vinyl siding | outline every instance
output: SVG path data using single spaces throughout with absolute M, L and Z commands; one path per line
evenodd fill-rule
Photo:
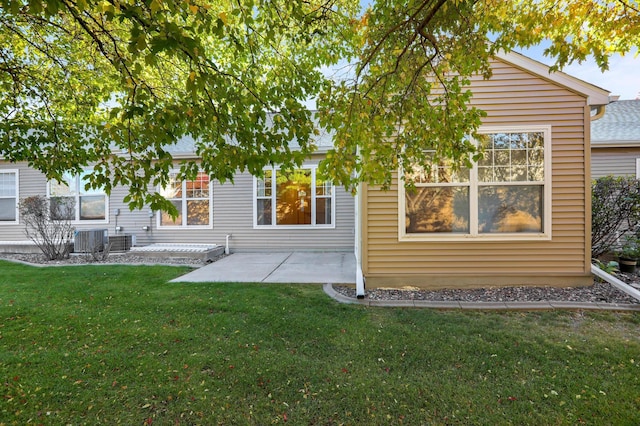
M 28 167 L 27 163 L 10 163 L 0 160 L 0 170 L 18 170 L 19 178 L 19 182 L 18 195 L 20 199 L 41 194 L 46 194 L 46 177 L 41 173 Z M 25 241 L 27 239 L 24 233 L 24 225 L 19 217 L 19 224 L 0 224 L 0 241 Z
M 367 287 L 391 286 L 396 287 L 408 285 L 430 288 L 449 287 L 470 287 L 498 285 L 579 285 L 588 283 L 590 279 L 587 235 L 590 231 L 586 210 L 588 203 L 586 196 L 588 176 L 584 169 L 588 161 L 585 145 L 588 111 L 585 98 L 571 91 L 504 62 L 494 61 L 492 80 L 484 81 L 480 77 L 472 80 L 473 104 L 489 113 L 482 123 L 487 126 L 533 126 L 538 125 L 551 126 L 552 160 L 552 239 L 545 241 L 480 241 L 476 239 L 442 242 L 398 241 L 398 190 L 396 185 L 386 192 L 374 187 L 364 186 L 363 209 L 365 236 L 363 240 L 363 268 Z
M 232 235 L 230 245 L 231 251 L 308 250 L 339 250 L 352 251 L 354 247 L 354 198 L 342 188 L 335 188 L 335 228 L 295 229 L 253 229 L 253 177 L 246 173 L 239 173 L 235 176 L 234 184 L 229 183 L 221 184 L 217 182 L 212 183 L 211 207 L 213 211 L 213 225 L 211 229 L 176 228 L 170 229 L 158 227 L 157 212 L 150 217 L 149 209 L 135 210 L 131 211 L 123 201 L 128 189 L 116 186 L 109 197 L 108 214 L 108 224 L 77 224 L 75 229 L 107 229 L 110 235 L 117 235 L 116 226 L 121 228 L 120 233 L 135 235 L 137 245 L 146 245 L 154 243 L 183 243 L 224 244 L 226 235 Z M 44 175 L 30 168 L 25 164 L 12 164 L 0 162 L 0 169 L 19 169 L 20 182 L 19 197 L 23 198 L 31 195 L 46 194 L 47 182 Z M 26 241 L 23 223 L 16 225 L 0 225 L 0 241 Z M 155 191 L 151 186 L 148 191 Z M 142 230 L 146 226 L 149 230 Z
M 190 243 L 225 244 L 225 235 L 231 235 L 230 244 L 231 251 L 241 251 L 314 250 L 339 250 L 352 251 L 354 246 L 354 198 L 342 188 L 336 188 L 336 207 L 335 228 L 277 229 L 253 229 L 253 177 L 245 172 L 234 176 L 234 184 L 228 183 L 222 184 L 214 183 L 212 193 L 213 223 L 212 229 L 170 229 L 158 227 L 156 217 L 149 219 L 147 210 L 141 214 L 129 213 L 119 221 L 119 225 L 136 230 L 137 243 L 143 245 L 154 243 Z M 151 226 L 151 231 L 141 231 L 144 225 Z
M 622 176 L 636 176 L 636 159 L 640 157 L 640 148 L 598 148 L 592 147 L 591 160 L 592 179 L 609 175 Z

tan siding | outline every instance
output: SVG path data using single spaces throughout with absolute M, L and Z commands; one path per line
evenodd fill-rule
M 385 192 L 373 187 L 366 187 L 365 233 L 367 237 L 364 243 L 365 261 L 363 265 L 368 287 L 414 285 L 425 287 L 522 284 L 583 284 L 589 280 L 589 265 L 584 261 L 588 256 L 585 251 L 587 227 L 585 209 L 586 205 L 585 142 L 585 100 L 582 96 L 505 63 L 495 62 L 493 77 L 488 82 L 478 78 L 472 79 L 473 104 L 487 111 L 488 115 L 484 120 L 484 125 L 550 125 L 552 132 L 552 239 L 548 241 L 511 241 L 493 242 L 476 240 L 435 242 L 398 241 L 398 220 L 397 187 Z
M 609 175 L 622 176 L 636 176 L 636 159 L 640 157 L 640 148 L 592 148 L 591 166 L 592 178 L 596 178 Z

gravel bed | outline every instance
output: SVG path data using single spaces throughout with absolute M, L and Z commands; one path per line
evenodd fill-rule
M 481 302 L 529 302 L 552 301 L 575 302 L 610 303 L 619 304 L 640 304 L 640 301 L 619 290 L 608 283 L 594 280 L 594 285 L 585 287 L 558 288 L 554 287 L 503 287 L 472 289 L 455 289 L 433 290 L 407 289 L 380 289 L 366 290 L 365 299 L 372 300 L 409 300 L 432 301 Z M 347 297 L 355 298 L 356 294 L 354 286 L 334 286 L 335 291 Z M 629 283 L 638 281 L 638 276 L 632 277 L 618 277 Z
M 137 256 L 131 253 L 111 253 L 104 259 L 97 260 L 93 259 L 91 255 L 83 254 L 72 254 L 68 259 L 48 261 L 42 254 L 0 254 L 0 259 L 10 260 L 40 265 L 58 266 L 69 265 L 102 264 L 136 264 L 159 265 L 183 265 L 195 267 L 200 267 L 217 260 L 225 255 L 222 255 L 212 260 L 204 261 L 200 259 L 185 257 L 157 257 Z

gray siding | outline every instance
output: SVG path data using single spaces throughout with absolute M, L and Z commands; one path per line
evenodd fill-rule
M 591 159 L 591 170 L 593 179 L 608 175 L 636 177 L 636 159 L 640 157 L 640 148 L 596 148 L 592 146 Z
M 27 163 L 9 163 L 0 160 L 0 170 L 18 170 L 19 182 L 18 195 L 19 199 L 40 194 L 46 194 L 46 177 L 41 173 L 28 167 Z M 25 241 L 24 226 L 19 217 L 19 224 L 0 224 L 0 241 Z
M 225 244 L 225 235 L 232 235 L 230 245 L 231 251 L 276 250 L 354 250 L 354 198 L 342 188 L 336 188 L 335 228 L 297 229 L 253 229 L 253 177 L 246 173 L 238 173 L 234 180 L 234 184 L 228 183 L 224 184 L 214 183 L 212 193 L 213 225 L 212 229 L 164 229 L 158 227 L 157 212 L 151 218 L 148 209 L 130 211 L 128 206 L 122 201 L 127 192 L 125 187 L 116 187 L 109 198 L 108 211 L 108 224 L 77 224 L 75 229 L 88 229 L 107 228 L 110 235 L 117 235 L 116 227 L 121 227 L 120 233 L 135 235 L 137 245 L 147 245 L 153 243 L 184 243 Z M 26 164 L 11 164 L 0 162 L 0 169 L 19 169 L 19 197 L 23 198 L 31 195 L 46 194 L 46 178 L 41 173 L 29 168 Z M 25 241 L 23 223 L 16 225 L 0 225 L 0 241 Z M 146 225 L 149 229 L 143 230 Z
M 213 187 L 213 229 L 168 229 L 158 228 L 156 218 L 153 218 L 152 231 L 146 232 L 141 230 L 142 226 L 149 224 L 148 211 L 141 214 L 126 213 L 126 219 L 134 230 L 139 244 L 178 242 L 225 244 L 225 235 L 231 235 L 230 244 L 231 251 L 276 250 L 354 250 L 354 198 L 343 189 L 336 187 L 336 209 L 335 228 L 297 229 L 253 229 L 253 177 L 245 173 L 235 175 L 234 184 L 227 183 L 223 184 L 215 183 Z M 126 226 L 122 220 L 118 223 Z

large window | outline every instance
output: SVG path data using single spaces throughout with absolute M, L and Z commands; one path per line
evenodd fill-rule
M 201 171 L 194 180 L 180 180 L 177 172 L 171 172 L 169 184 L 164 188 L 160 188 L 160 193 L 174 205 L 178 211 L 178 215 L 175 219 L 165 212 L 160 212 L 159 219 L 159 227 L 203 227 L 210 228 L 212 223 L 211 213 L 210 184 L 209 176 Z
M 266 170 L 264 178 L 255 180 L 255 194 L 254 223 L 256 227 L 272 227 L 276 226 L 291 227 L 334 227 L 334 188 L 331 182 L 320 179 L 316 175 L 317 169 L 313 167 L 306 167 L 289 172 L 285 172 L 275 168 Z
M 456 171 L 445 162 L 432 164 L 428 173 L 421 167 L 406 168 L 405 176 L 415 181 L 415 189 L 400 189 L 401 217 L 405 218 L 400 224 L 400 239 L 450 239 L 471 237 L 501 239 L 531 239 L 550 238 L 550 127 L 524 129 L 520 128 L 483 129 L 481 136 L 476 142 L 485 154 L 471 169 Z
M 14 224 L 18 223 L 18 187 L 18 170 L 0 170 L 0 225 L 5 224 Z
M 79 175 L 69 173 L 65 173 L 61 182 L 53 181 L 49 182 L 49 194 L 51 205 L 52 220 L 68 220 L 76 222 L 87 222 L 106 223 L 108 220 L 107 216 L 108 206 L 108 199 L 103 188 L 92 189 L 87 187 L 88 180 L 85 178 L 90 172 L 85 172 Z

